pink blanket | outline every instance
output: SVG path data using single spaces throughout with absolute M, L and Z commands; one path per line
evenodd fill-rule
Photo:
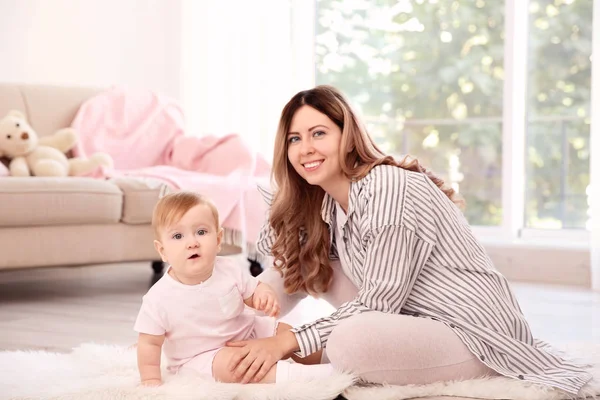
M 209 196 L 215 203 L 219 211 L 223 227 L 238 232 L 252 250 L 264 220 L 266 205 L 257 189 L 257 185 L 269 186 L 270 166 L 265 160 L 247 146 L 239 135 L 231 134 L 223 137 L 205 136 L 185 136 L 183 111 L 174 100 L 149 92 L 132 91 L 121 88 L 113 88 L 90 99 L 81 106 L 72 124 L 80 136 L 78 147 L 74 151 L 74 156 L 84 156 L 99 151 L 109 153 L 114 159 L 114 170 L 99 170 L 92 175 L 99 178 L 124 176 L 154 178 L 162 180 L 176 190 L 192 190 Z

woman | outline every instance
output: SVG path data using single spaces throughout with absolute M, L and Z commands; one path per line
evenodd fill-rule
M 338 309 L 332 314 L 272 338 L 230 343 L 240 349 L 230 367 L 242 382 L 259 381 L 275 362 L 293 353 L 307 363 L 329 360 L 336 368 L 355 373 L 366 381 L 395 384 L 422 384 L 440 381 L 468 379 L 497 374 L 557 388 L 575 394 L 592 377 L 583 368 L 553 354 L 534 339 L 507 281 L 493 266 L 481 245 L 477 242 L 459 208 L 461 201 L 453 190 L 413 160 L 396 161 L 378 149 L 341 93 L 328 85 L 295 94 L 283 110 L 275 143 L 273 174 L 277 189 L 271 199 L 270 215 L 257 244 L 259 251 L 274 258 L 274 264 L 258 278 L 279 290 L 284 313 L 305 294 L 324 297 Z

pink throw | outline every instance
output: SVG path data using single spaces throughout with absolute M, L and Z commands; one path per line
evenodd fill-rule
M 176 190 L 189 190 L 199 192 L 211 198 L 217 206 L 224 227 L 241 233 L 251 251 L 257 238 L 265 216 L 267 206 L 257 189 L 257 185 L 269 187 L 270 166 L 267 161 L 247 146 L 240 135 L 230 134 L 222 137 L 208 136 L 187 136 L 185 132 L 183 112 L 176 101 L 149 91 L 135 91 L 116 87 L 101 93 L 83 103 L 72 124 L 80 139 L 74 155 L 83 157 L 98 151 L 110 154 L 114 160 L 114 170 L 99 169 L 90 175 L 99 178 L 110 178 L 120 176 L 142 177 L 160 179 Z

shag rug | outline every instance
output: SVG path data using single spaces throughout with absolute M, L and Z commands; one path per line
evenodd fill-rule
M 481 399 L 556 400 L 568 398 L 563 391 L 551 390 L 517 380 L 500 377 L 425 385 L 391 386 L 367 386 L 356 384 L 352 376 L 341 373 L 323 380 L 315 380 L 307 383 L 293 382 L 282 384 L 265 384 L 245 385 L 216 383 L 186 376 L 164 376 L 164 384 L 156 388 L 144 388 L 139 386 L 135 348 L 92 344 L 84 344 L 69 353 L 53 353 L 42 351 L 0 351 L 0 399 L 29 400 L 37 399 L 52 400 L 71 400 L 90 399 L 94 400 L 139 399 L 160 400 L 165 399 L 206 400 L 274 400 L 285 399 L 309 400 L 334 399 L 340 394 L 350 400 L 392 400 L 411 399 L 432 396 L 456 396 Z M 583 389 L 582 396 L 600 395 L 600 344 L 582 345 L 564 347 L 569 354 L 594 365 L 592 372 L 596 378 Z

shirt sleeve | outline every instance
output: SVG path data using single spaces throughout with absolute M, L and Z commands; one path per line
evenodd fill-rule
M 154 335 L 162 335 L 166 333 L 166 321 L 160 308 L 155 301 L 146 295 L 143 298 L 142 304 L 133 329 L 139 333 Z
M 354 315 L 369 311 L 377 311 L 399 314 L 422 268 L 435 244 L 418 237 L 413 230 L 402 224 L 403 199 L 399 185 L 386 185 L 375 189 L 366 208 L 366 220 L 370 222 L 366 238 L 365 258 L 362 273 L 362 284 L 356 298 L 343 304 L 331 315 L 293 329 L 299 344 L 298 356 L 304 357 L 324 348 L 331 332 L 339 322 Z M 392 189 L 396 194 L 390 196 Z
M 274 243 L 276 238 L 275 233 L 271 227 L 269 220 L 269 211 L 267 213 L 264 224 L 261 228 L 257 242 L 256 247 L 257 252 L 265 256 L 272 256 L 271 249 Z M 269 209 L 272 204 L 273 198 L 273 194 L 268 191 L 260 186 L 258 186 L 258 190 L 269 207 Z

